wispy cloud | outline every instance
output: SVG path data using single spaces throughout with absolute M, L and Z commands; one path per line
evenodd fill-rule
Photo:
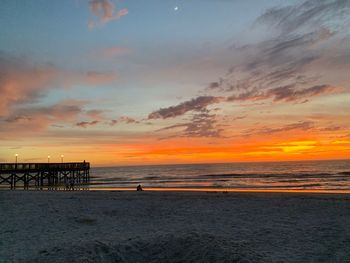
M 271 89 L 265 92 L 261 91 L 258 89 L 253 89 L 244 93 L 240 93 L 239 95 L 234 95 L 227 98 L 227 101 L 249 101 L 247 100 L 253 101 L 262 100 L 271 98 L 274 101 L 297 102 L 301 102 L 306 100 L 310 98 L 310 97 L 332 93 L 340 89 L 329 85 L 319 85 L 303 89 L 298 89 L 294 83 L 290 85 L 282 86 Z
M 32 102 L 42 95 L 57 73 L 57 69 L 49 65 L 47 66 L 42 66 L 32 65 L 24 59 L 10 56 L 0 52 L 0 95 L 0 116 L 8 113 L 10 107 L 14 105 L 15 103 Z
M 314 128 L 314 122 L 308 121 L 300 121 L 300 122 L 284 125 L 280 127 L 275 128 L 269 127 L 264 127 L 255 129 L 251 129 L 244 134 L 245 136 L 258 135 L 266 135 L 278 133 L 282 132 L 286 132 L 294 130 L 301 130 L 305 131 L 310 130 Z
M 7 115 L 11 114 L 12 108 L 18 107 L 20 103 L 33 103 L 43 98 L 51 89 L 68 88 L 78 84 L 82 84 L 92 86 L 108 84 L 117 79 L 116 74 L 112 72 L 100 72 L 96 71 L 78 72 L 68 71 L 54 66 L 50 64 L 45 65 L 33 63 L 28 60 L 21 57 L 10 56 L 10 55 L 0 52 L 0 94 L 0 116 L 6 117 Z
M 325 84 L 325 79 L 332 79 L 333 75 L 341 76 L 346 80 L 348 63 L 339 65 L 338 61 L 341 55 L 348 57 L 348 52 L 343 43 L 349 34 L 350 19 L 348 15 L 350 11 L 350 2 L 342 0 L 329 0 L 325 1 L 307 0 L 293 5 L 273 8 L 268 10 L 256 20 L 255 29 L 266 32 L 265 38 L 260 41 L 243 45 L 232 45 L 232 51 L 240 55 L 233 64 L 225 76 L 220 77 L 218 81 L 211 82 L 206 90 L 209 91 L 231 93 L 228 97 L 228 101 L 249 100 L 257 100 L 272 99 L 276 102 L 280 101 L 293 102 L 302 99 L 306 101 L 311 97 L 324 95 L 341 90 L 336 83 Z
M 346 0 L 328 0 L 324 1 L 314 0 L 307 0 L 297 4 L 281 7 L 275 7 L 268 10 L 257 19 L 257 24 L 263 23 L 273 27 L 279 30 L 281 34 L 289 34 L 297 31 L 304 30 L 311 27 L 326 26 L 334 30 L 338 30 L 347 26 L 350 21 L 350 19 L 348 15 L 350 10 L 350 2 Z
M 294 88 L 294 90 L 292 86 L 285 86 L 279 87 L 272 89 L 267 92 L 267 96 L 272 97 L 273 97 L 274 101 L 282 101 L 280 100 L 289 101 L 296 101 L 302 99 L 306 99 L 314 96 L 327 94 L 332 93 L 337 90 L 339 90 L 337 88 L 329 85 L 317 85 L 312 87 L 298 90 Z
M 342 64 L 342 69 L 337 65 L 335 55 L 338 59 L 341 54 L 347 55 L 348 49 L 343 45 L 336 45 L 344 42 L 344 36 L 349 36 L 349 30 L 345 25 L 350 25 L 350 17 L 346 14 L 350 13 L 350 2 L 342 0 L 329 0 L 325 1 L 311 0 L 306 0 L 293 5 L 269 9 L 257 19 L 254 28 L 261 31 L 266 30 L 266 34 L 263 40 L 242 45 L 236 44 L 232 45 L 231 49 L 236 55 L 232 66 L 228 69 L 227 74 L 210 83 L 205 89 L 206 95 L 152 112 L 147 118 L 152 119 L 164 119 L 179 116 L 191 111 L 196 111 L 205 109 L 210 105 L 222 102 L 269 101 L 273 102 L 306 103 L 314 97 L 344 91 L 343 87 L 331 81 L 333 75 L 342 76 L 347 79 L 347 70 L 349 65 Z M 336 52 L 331 52 L 335 46 L 339 46 Z M 332 60 L 335 65 L 329 66 Z
M 83 101 L 73 100 L 65 100 L 51 106 L 41 107 L 29 106 L 31 107 L 20 108 L 15 111 L 12 116 L 9 117 L 5 120 L 8 122 L 13 122 L 25 120 L 29 120 L 35 118 L 48 118 L 52 120 L 70 120 L 75 118 L 79 114 L 83 112 L 82 107 L 85 103 Z
M 94 27 L 103 25 L 109 22 L 117 19 L 128 14 L 128 9 L 124 8 L 124 9 L 117 10 L 115 3 L 111 0 L 90 0 L 89 2 L 89 6 L 92 13 L 95 18 L 95 19 L 90 20 L 89 25 L 90 28 L 94 28 Z
M 212 104 L 218 103 L 223 101 L 224 99 L 223 97 L 205 96 L 200 96 L 198 97 L 181 103 L 175 106 L 173 106 L 166 108 L 162 108 L 149 114 L 148 119 L 165 119 L 180 116 L 190 111 L 200 111 L 204 110 L 208 106 Z
M 9 115 L 4 119 L 0 119 L 0 135 L 6 137 L 18 136 L 19 134 L 24 135 L 37 135 L 43 132 L 47 132 L 48 128 L 53 125 L 63 127 L 61 123 L 69 123 L 76 120 L 79 116 L 84 113 L 83 107 L 86 102 L 74 100 L 64 100 L 51 106 L 40 107 L 31 105 L 29 106 L 17 108 Z
M 219 125 L 215 114 L 211 114 L 207 111 L 202 111 L 204 112 L 198 113 L 193 115 L 190 122 L 172 125 L 161 129 L 158 131 L 175 130 L 179 129 L 181 131 L 173 135 L 168 136 L 167 138 L 180 137 L 212 137 L 219 138 L 223 136 L 224 129 Z
M 276 102 L 280 101 L 291 102 L 305 102 L 312 97 L 332 93 L 341 89 L 328 85 L 318 85 L 302 89 L 297 89 L 296 84 L 281 86 L 266 91 L 257 88 L 249 89 L 236 95 L 232 95 L 227 97 L 201 96 L 181 103 L 175 106 L 171 106 L 167 108 L 162 108 L 149 114 L 148 119 L 163 119 L 172 118 L 183 115 L 191 111 L 199 112 L 207 109 L 208 106 L 223 102 L 235 102 L 256 101 L 270 99 Z
M 327 126 L 329 127 L 325 127 L 319 130 L 329 132 L 337 131 L 341 130 L 341 127 L 339 126 Z
M 112 126 L 116 125 L 120 123 L 130 124 L 135 123 L 139 123 L 139 121 L 138 121 L 133 118 L 125 116 L 122 116 L 117 119 L 113 119 L 109 121 L 109 125 Z
M 94 126 L 98 124 L 100 122 L 97 120 L 92 121 L 88 122 L 90 121 L 84 121 L 76 123 L 76 126 L 83 128 L 87 128 L 89 126 Z
M 138 122 L 134 119 L 130 117 L 124 116 L 120 117 L 118 120 L 121 122 L 128 123 L 126 124 L 135 123 Z

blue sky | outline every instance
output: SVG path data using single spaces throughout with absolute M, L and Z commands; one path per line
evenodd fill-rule
M 192 144 L 195 150 L 188 149 L 185 155 L 174 157 L 177 151 L 174 145 L 174 154 L 158 154 L 155 159 L 161 162 L 192 162 L 196 153 L 203 154 L 197 149 L 255 141 L 258 147 L 249 153 L 239 151 L 233 147 L 223 150 L 213 149 L 211 154 L 199 157 L 203 161 L 220 161 L 243 160 L 251 155 L 264 160 L 270 158 L 272 144 L 282 145 L 291 141 L 317 142 L 311 149 L 330 144 L 338 138 L 347 138 L 349 123 L 343 119 L 348 109 L 344 102 L 348 100 L 349 80 L 346 72 L 349 64 L 349 19 L 346 15 L 350 8 L 350 4 L 340 0 L 317 1 L 313 0 L 294 1 L 276 0 L 173 0 L 128 1 L 124 0 L 25 1 L 3 0 L 0 9 L 0 72 L 4 76 L 0 81 L 0 90 L 3 95 L 0 110 L 0 140 L 6 141 L 0 149 L 0 159 L 4 160 L 13 154 L 12 148 L 21 149 L 28 155 L 41 157 L 45 151 L 68 151 L 63 146 L 75 139 L 77 134 L 100 147 L 102 156 L 110 145 L 123 145 L 107 163 L 128 163 L 129 149 L 139 149 L 131 163 L 149 163 L 152 150 L 144 145 L 157 145 L 164 150 L 165 145 Z M 315 154 L 301 147 L 301 158 L 315 158 Z M 269 142 L 264 142 L 264 132 L 270 129 L 274 135 Z M 299 132 L 297 138 L 283 133 L 290 130 Z M 286 159 L 295 159 L 297 155 L 282 155 Z M 344 149 L 336 154 L 344 155 L 348 148 L 343 145 Z M 25 139 L 25 144 L 17 142 L 19 137 Z M 90 156 L 100 164 L 99 158 Z M 222 150 L 227 154 L 220 158 Z M 278 137 L 286 139 L 279 142 Z M 193 158 L 186 159 L 186 154 Z

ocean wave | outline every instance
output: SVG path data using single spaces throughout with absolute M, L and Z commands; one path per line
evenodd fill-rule
M 337 173 L 340 175 L 350 175 L 350 171 L 346 171 L 342 172 Z
M 95 168 L 91 170 L 91 181 L 92 185 L 120 187 L 133 187 L 140 184 L 146 187 L 212 187 L 245 188 L 280 188 L 289 189 L 294 187 L 301 188 L 322 188 L 337 187 L 350 189 L 350 162 L 346 161 L 327 161 L 322 162 L 314 161 L 308 162 L 267 163 L 213 164 L 147 166 L 123 167 Z
M 248 174 L 242 173 L 243 174 L 235 173 L 230 173 L 226 174 L 214 174 L 198 175 L 198 177 L 211 177 L 215 178 L 220 177 L 243 178 L 241 177 L 248 178 L 271 178 L 286 177 L 290 177 L 298 179 L 301 178 L 310 178 L 327 177 L 336 176 L 335 174 L 329 173 L 308 173 L 296 174 L 298 173 L 292 174 L 283 173 L 267 174 L 256 174 L 246 173 Z

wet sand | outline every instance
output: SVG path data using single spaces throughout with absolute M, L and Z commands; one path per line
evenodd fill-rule
M 0 262 L 350 262 L 350 195 L 310 193 L 232 193 L 210 192 L 167 192 L 93 191 L 89 192 L 69 191 L 64 192 L 44 191 L 0 191 Z

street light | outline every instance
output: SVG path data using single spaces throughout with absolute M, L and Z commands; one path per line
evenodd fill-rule
M 18 156 L 17 152 L 15 155 L 15 162 L 17 165 Z
M 61 155 L 61 163 L 63 163 L 63 161 L 64 155 Z
M 48 163 L 50 163 L 50 154 L 48 157 Z

